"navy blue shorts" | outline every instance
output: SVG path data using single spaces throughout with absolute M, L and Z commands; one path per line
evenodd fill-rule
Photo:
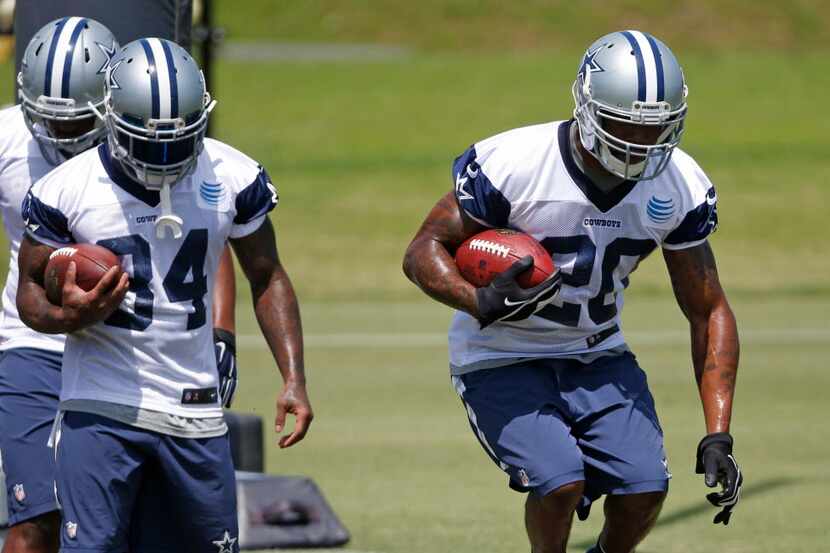
M 234 553 L 238 551 L 238 528 L 234 472 L 228 436 L 196 439 L 175 437 L 133 427 L 101 416 L 71 411 L 64 414 L 57 449 L 57 491 L 62 510 L 61 551 L 77 553 L 160 553 L 217 552 Z
M 13 525 L 57 509 L 54 486 L 55 474 L 55 464 L 54 451 L 46 445 L 58 408 L 61 379 L 61 354 L 32 348 L 15 348 L 0 353 L 0 453 L 4 472 L 6 476 L 9 523 Z
M 514 489 L 543 496 L 565 484 L 585 480 L 585 498 L 591 502 L 603 494 L 629 494 L 667 490 L 670 476 L 663 446 L 663 437 L 645 375 L 632 354 L 606 357 L 587 365 L 573 360 L 539 359 L 508 366 L 481 370 L 452 379 L 466 408 L 472 429 L 487 453 L 510 477 L 510 486 Z

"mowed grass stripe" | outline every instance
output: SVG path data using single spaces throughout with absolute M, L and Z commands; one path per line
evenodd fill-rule
M 304 336 L 305 345 L 311 348 L 380 348 L 445 347 L 447 343 L 447 333 L 393 333 L 352 332 L 344 333 L 308 334 Z M 741 342 L 745 344 L 772 345 L 827 342 L 830 338 L 830 328 L 776 328 L 771 329 L 740 329 Z M 683 345 L 689 342 L 689 331 L 672 330 L 643 331 L 625 332 L 628 343 L 639 346 Z M 243 334 L 237 337 L 237 343 L 242 347 L 261 349 L 267 349 L 267 345 L 261 335 Z

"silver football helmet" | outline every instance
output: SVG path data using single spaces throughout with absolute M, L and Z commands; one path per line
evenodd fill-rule
M 168 40 L 156 38 L 142 38 L 125 45 L 115 56 L 107 73 L 104 118 L 109 131 L 108 138 L 113 156 L 121 162 L 132 178 L 149 189 L 158 190 L 175 184 L 192 169 L 202 149 L 209 114 L 215 105 L 206 89 L 203 73 L 193 59 L 183 48 Z
M 164 237 L 166 230 L 171 230 L 174 238 L 181 238 L 183 220 L 172 212 L 170 189 L 193 169 L 202 150 L 209 115 L 215 105 L 206 89 L 203 73 L 190 55 L 182 48 L 170 40 L 155 38 L 142 38 L 125 45 L 114 57 L 107 72 L 105 88 L 104 113 L 99 115 L 107 123 L 109 147 L 113 157 L 120 162 L 132 179 L 149 189 L 160 191 L 161 214 L 155 222 L 158 237 Z
M 47 160 L 54 165 L 90 147 L 102 139 L 106 131 L 104 126 L 95 115 L 93 106 L 103 106 L 105 74 L 118 45 L 112 33 L 103 25 L 92 19 L 81 17 L 66 17 L 48 23 L 37 32 L 28 44 L 21 61 L 21 70 L 17 78 L 20 100 L 25 122 Z
M 671 50 L 663 43 L 647 33 L 632 30 L 612 33 L 601 37 L 589 47 L 582 60 L 572 90 L 575 102 L 574 116 L 577 121 L 581 143 L 608 171 L 624 179 L 637 180 L 649 180 L 660 174 L 668 164 L 673 150 L 680 143 L 687 111 L 686 99 L 688 92 L 681 67 Z M 633 125 L 642 125 L 660 128 L 659 135 L 653 144 L 634 143 L 608 131 L 609 121 Z

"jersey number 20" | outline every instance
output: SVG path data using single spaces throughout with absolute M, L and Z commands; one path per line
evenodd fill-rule
M 204 297 L 207 292 L 207 279 L 205 275 L 205 262 L 207 251 L 207 229 L 192 229 L 187 235 L 174 259 L 168 272 L 163 281 L 163 286 L 170 302 L 192 301 L 194 311 L 187 316 L 187 330 L 192 330 L 200 327 L 206 323 L 206 312 Z M 132 256 L 133 271 L 129 290 L 135 293 L 135 302 L 132 314 L 120 309 L 113 313 L 105 322 L 110 325 L 127 329 L 143 331 L 150 325 L 153 319 L 153 310 L 154 296 L 150 283 L 153 277 L 151 264 L 150 245 L 142 236 L 136 234 L 109 239 L 100 240 L 97 244 L 108 249 L 119 256 Z M 188 274 L 192 277 L 190 281 L 186 282 Z

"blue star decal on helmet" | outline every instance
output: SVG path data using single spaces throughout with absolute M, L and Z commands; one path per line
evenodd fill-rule
M 587 73 L 603 72 L 604 68 L 600 66 L 595 58 L 601 50 L 607 46 L 604 44 L 594 50 L 586 52 L 579 70 L 578 75 L 585 77 Z
M 99 42 L 95 42 L 96 46 L 100 49 L 106 58 L 106 60 L 102 66 L 97 70 L 96 74 L 104 74 L 109 66 L 112 59 L 115 54 L 116 50 L 116 44 L 114 39 L 109 47 L 109 48 Z
M 111 65 L 107 71 L 107 80 L 109 89 L 119 89 L 121 88 L 115 78 L 115 72 L 124 60 L 122 59 Z

